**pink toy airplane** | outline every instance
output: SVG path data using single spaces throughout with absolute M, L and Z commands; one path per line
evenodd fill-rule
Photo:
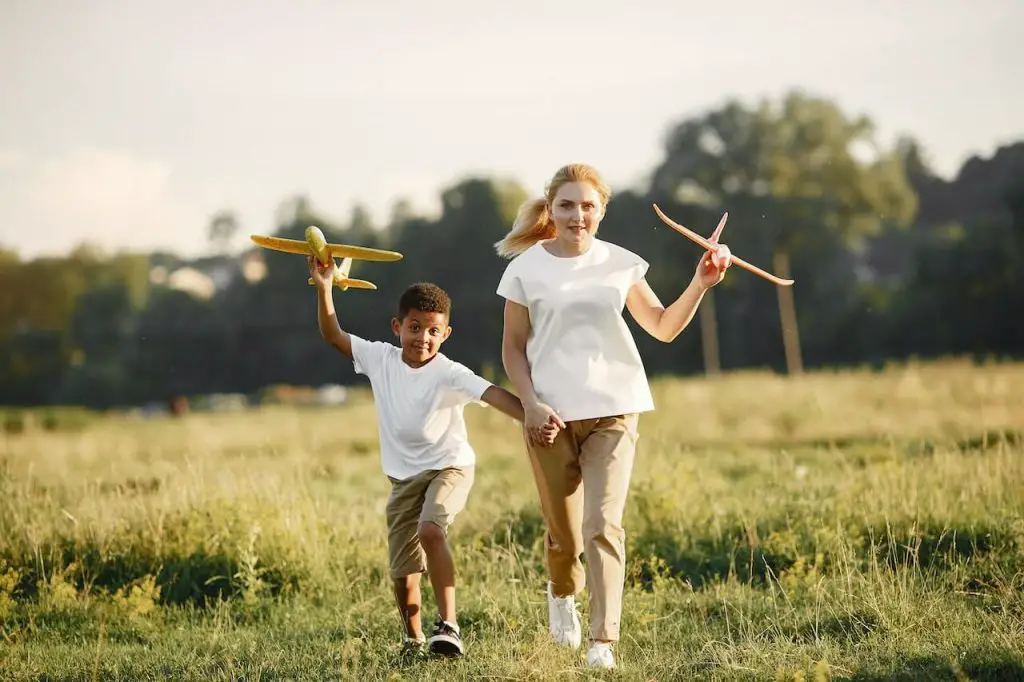
M 732 254 L 726 245 L 717 243 L 727 219 L 728 213 L 724 213 L 717 227 L 709 239 L 705 238 L 693 231 L 675 222 L 666 216 L 657 205 L 653 204 L 654 209 L 662 221 L 697 244 L 712 252 L 713 258 L 717 261 L 728 259 L 733 263 L 780 286 L 791 286 L 795 280 L 780 278 L 757 267 Z

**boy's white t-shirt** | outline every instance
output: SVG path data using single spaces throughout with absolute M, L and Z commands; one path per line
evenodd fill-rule
M 654 410 L 654 404 L 642 359 L 622 314 L 629 289 L 644 277 L 650 264 L 626 248 L 594 238 L 591 248 L 579 256 L 564 258 L 551 255 L 540 241 L 514 258 L 507 267 L 497 287 L 498 295 L 529 308 L 531 327 L 526 349 L 534 389 L 539 399 L 553 408 L 564 421 L 587 419 Z
M 469 444 L 463 410 L 467 403 L 478 402 L 487 388 L 493 385 L 461 364 L 439 353 L 430 362 L 419 368 L 410 367 L 401 359 L 401 348 L 391 343 L 366 340 L 350 333 L 354 371 L 369 377 L 377 411 L 381 461 L 385 475 L 402 480 L 428 470 L 437 470 L 451 466 L 471 466 L 475 464 L 475 452 Z

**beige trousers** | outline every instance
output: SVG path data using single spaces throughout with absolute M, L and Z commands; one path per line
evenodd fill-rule
M 547 528 L 546 558 L 554 595 L 561 597 L 578 594 L 589 583 L 590 637 L 594 640 L 618 641 L 625 573 L 625 534 L 622 523 L 638 435 L 638 414 L 568 422 L 551 446 L 538 448 L 527 444 Z M 581 552 L 585 557 L 586 569 L 580 561 Z

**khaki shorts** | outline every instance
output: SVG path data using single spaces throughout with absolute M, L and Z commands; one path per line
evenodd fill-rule
M 399 578 L 426 571 L 425 555 L 419 542 L 418 525 L 422 522 L 433 522 L 446 532 L 456 516 L 465 507 L 474 479 L 474 466 L 425 471 L 406 480 L 398 480 L 388 477 L 392 484 L 392 490 L 386 505 L 386 517 L 388 533 L 389 567 L 392 578 Z

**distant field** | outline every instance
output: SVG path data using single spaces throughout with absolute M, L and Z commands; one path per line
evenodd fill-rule
M 379 468 L 374 407 L 359 391 L 352 405 L 328 409 L 268 409 L 240 414 L 194 414 L 178 420 L 80 419 L 74 428 L 0 434 L 0 679 L 65 679 L 589 679 L 580 653 L 565 652 L 547 641 L 542 554 L 543 521 L 516 425 L 492 409 L 466 408 L 479 458 L 476 488 L 453 533 L 459 577 L 458 602 L 468 655 L 458 662 L 401 657 L 400 628 L 387 577 L 383 507 L 388 485 Z M 658 411 L 645 417 L 626 521 L 630 564 L 618 671 L 595 676 L 608 679 L 909 680 L 1024 680 L 1024 366 L 949 362 L 866 371 L 812 374 L 794 380 L 758 373 L 655 383 Z M 424 582 L 425 619 L 433 620 L 432 593 Z

